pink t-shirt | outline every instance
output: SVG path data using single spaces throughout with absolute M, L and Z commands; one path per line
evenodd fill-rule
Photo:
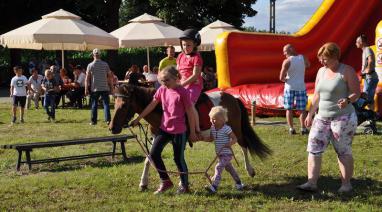
M 198 52 L 188 56 L 182 52 L 178 55 L 177 60 L 177 64 L 181 78 L 181 82 L 183 82 L 187 80 L 193 73 L 194 66 L 200 66 L 201 69 L 203 65 L 203 61 L 201 56 Z M 203 83 L 201 75 L 200 74 L 197 81 L 186 86 L 184 87 L 187 88 L 192 85 L 197 85 L 195 86 L 199 87 L 201 91 L 203 87 Z
M 162 85 L 156 92 L 154 96 L 154 100 L 161 102 L 163 110 L 163 114 L 160 128 L 164 131 L 173 134 L 178 134 L 183 133 L 187 130 L 186 123 L 186 109 L 192 106 L 188 92 L 185 88 L 179 86 L 173 89 L 169 89 Z

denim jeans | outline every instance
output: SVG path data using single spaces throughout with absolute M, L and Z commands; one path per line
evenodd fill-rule
M 377 85 L 378 85 L 379 79 L 377 78 L 371 77 L 373 78 L 367 78 L 367 76 L 364 80 L 364 84 L 363 93 L 364 91 L 367 95 L 369 102 L 372 103 L 374 102 L 374 97 Z
M 54 119 L 55 119 L 55 106 L 56 108 L 55 101 L 56 96 L 55 94 L 51 94 L 47 93 L 45 96 L 44 101 L 44 107 L 48 116 Z M 50 110 L 49 108 L 50 106 Z
M 109 91 L 95 91 L 97 92 L 92 92 L 90 97 L 91 105 L 91 122 L 96 123 L 97 123 L 97 116 L 98 100 L 101 96 L 103 103 L 104 113 L 105 117 L 105 121 L 107 121 L 107 122 L 111 120 L 110 108 L 109 103 L 110 102 L 109 97 Z

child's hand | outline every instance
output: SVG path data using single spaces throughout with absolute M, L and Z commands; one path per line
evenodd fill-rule
M 189 139 L 191 142 L 197 142 L 199 140 L 195 132 L 190 132 Z

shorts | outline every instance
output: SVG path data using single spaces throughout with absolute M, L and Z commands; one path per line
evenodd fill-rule
M 26 96 L 13 96 L 13 106 L 18 107 L 16 106 L 21 106 L 19 107 L 24 108 L 26 104 Z
M 294 105 L 295 100 L 296 102 L 296 110 L 298 110 L 302 111 L 306 109 L 307 99 L 306 91 L 298 91 L 286 89 L 284 91 L 284 108 L 287 110 L 292 110 Z
M 200 86 L 196 85 L 192 84 L 194 85 L 191 85 L 187 87 L 186 88 L 186 89 L 189 93 L 190 99 L 193 105 L 195 105 L 201 93 L 202 89 Z
M 330 141 L 331 142 L 338 156 L 339 155 L 352 155 L 352 150 L 351 146 L 353 137 L 356 130 L 357 124 L 357 118 L 355 112 L 351 113 L 332 118 L 323 118 L 316 116 L 313 121 L 308 140 L 307 151 L 313 154 L 323 153 L 326 149 Z

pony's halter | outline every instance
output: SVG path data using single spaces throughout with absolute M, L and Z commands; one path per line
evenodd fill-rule
M 129 96 L 118 93 L 114 94 L 115 98 L 116 97 L 129 98 Z

